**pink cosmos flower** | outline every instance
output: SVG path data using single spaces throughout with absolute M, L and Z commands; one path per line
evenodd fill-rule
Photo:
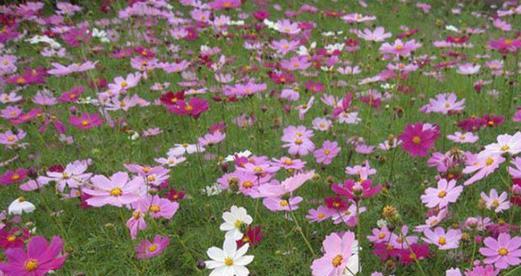
M 439 132 L 437 128 L 428 128 L 427 124 L 419 123 L 413 124 L 408 124 L 399 138 L 402 142 L 402 148 L 406 151 L 412 156 L 426 156 L 429 150 L 433 147 L 435 142 L 439 135 Z
M 341 18 L 347 23 L 359 23 L 372 21 L 376 19 L 376 17 L 371 15 L 368 16 L 357 13 L 351 13 L 346 15 L 345 15 Z
M 340 153 L 341 149 L 336 141 L 333 141 L 325 140 L 321 148 L 314 151 L 314 155 L 316 162 L 320 164 L 329 165 L 336 156 Z
M 99 126 L 103 123 L 103 118 L 102 120 L 101 116 L 96 113 L 82 113 L 82 115 L 81 116 L 77 116 L 71 115 L 69 118 L 69 123 L 73 125 L 75 127 L 84 130 L 93 128 Z
M 493 264 L 497 268 L 501 269 L 505 269 L 511 266 L 518 266 L 521 262 L 521 237 L 512 237 L 507 233 L 501 233 L 496 240 L 492 237 L 488 237 L 484 239 L 484 243 L 485 247 L 480 248 L 479 251 L 482 255 L 486 257 L 484 261 L 485 264 Z
M 147 228 L 147 224 L 145 218 L 145 216 L 148 211 L 148 209 L 141 209 L 145 207 L 141 205 L 139 205 L 133 212 L 131 218 L 127 220 L 126 225 L 129 230 L 131 238 L 132 239 L 136 239 L 137 235 L 138 235 L 139 231 L 143 230 Z
M 291 20 L 285 19 L 283 20 L 281 20 L 277 21 L 275 26 L 278 31 L 282 33 L 290 34 L 292 35 L 297 34 L 301 32 L 301 30 L 298 23 L 294 22 L 289 21 Z
M 486 204 L 487 209 L 493 210 L 496 213 L 500 213 L 510 208 L 510 203 L 508 200 L 508 194 L 504 191 L 500 196 L 496 190 L 497 189 L 491 189 L 488 195 L 483 192 L 480 193 L 481 197 L 482 200 L 485 201 L 485 206 Z
M 390 240 L 391 233 L 392 234 L 387 227 L 388 226 L 384 226 L 381 228 L 373 228 L 372 231 L 372 235 L 368 236 L 367 237 L 368 240 L 374 243 L 377 243 L 386 242 Z
M 209 5 L 212 9 L 216 10 L 229 9 L 235 9 L 240 7 L 242 3 L 241 4 L 241 0 L 213 0 L 213 1 L 209 3 Z
M 289 59 L 282 60 L 280 64 L 282 68 L 289 71 L 300 70 L 304 70 L 310 67 L 312 65 L 311 64 L 306 56 L 295 56 Z
M 285 156 L 284 156 L 279 159 L 273 159 L 274 162 L 273 162 L 275 166 L 278 166 L 287 170 L 301 170 L 305 167 L 306 162 L 299 159 L 293 159 L 289 157 Z
M 466 167 L 461 171 L 465 174 L 468 174 L 476 172 L 473 176 L 465 181 L 463 185 L 470 185 L 484 178 L 494 172 L 506 159 L 501 156 L 496 154 L 484 155 L 480 154 L 476 156 L 470 156 L 471 158 L 466 160 Z
M 129 74 L 124 78 L 120 76 L 119 76 L 115 78 L 113 83 L 108 84 L 109 91 L 117 95 L 121 94 L 125 94 L 127 90 L 133 87 L 137 86 L 142 77 L 140 73 L 136 73 L 134 74 Z
M 433 208 L 437 206 L 440 208 L 443 208 L 449 205 L 449 203 L 455 203 L 463 190 L 463 186 L 456 186 L 456 180 L 452 180 L 448 181 L 443 178 L 438 181 L 438 188 L 427 188 L 424 193 L 421 197 L 422 202 L 429 208 Z
M 464 75 L 472 75 L 478 73 L 481 67 L 479 64 L 465 63 L 458 66 L 457 73 Z
M 339 276 L 344 274 L 344 270 L 349 266 L 353 272 L 353 265 L 358 267 L 358 257 L 355 253 L 358 248 L 358 243 L 353 232 L 346 232 L 344 233 L 332 233 L 325 238 L 322 244 L 324 253 L 322 257 L 313 261 L 311 268 L 313 276 L 322 276 L 324 275 Z
M 146 240 L 141 241 L 135 250 L 136 252 L 136 257 L 139 259 L 148 259 L 159 255 L 168 247 L 170 240 L 167 236 L 156 235 L 152 241 Z
M 8 146 L 12 146 L 19 143 L 26 135 L 26 132 L 20 129 L 18 129 L 16 133 L 16 134 L 9 130 L 0 134 L 0 144 Z
M 355 33 L 358 37 L 367 41 L 379 42 L 383 41 L 392 36 L 392 34 L 390 33 L 385 33 L 385 29 L 383 27 L 379 26 L 380 27 L 377 27 L 373 30 L 367 29 L 367 28 L 362 31 L 355 31 Z
M 308 211 L 308 215 L 306 215 L 306 219 L 307 219 L 311 222 L 320 222 L 330 218 L 332 215 L 336 213 L 336 211 L 321 205 L 316 209 L 311 209 Z
M 98 61 L 94 62 L 88 61 L 87 62 L 80 64 L 74 63 L 67 66 L 57 63 L 52 63 L 50 64 L 54 67 L 46 72 L 51 75 L 59 76 L 63 76 L 74 73 L 79 72 L 83 72 L 94 69 L 97 62 Z
M 462 101 L 457 101 L 457 97 L 455 93 L 444 93 L 436 95 L 435 99 L 430 99 L 428 104 L 423 107 L 419 110 L 425 113 L 431 113 L 450 114 L 458 112 L 463 111 L 464 107 L 465 99 L 461 100 Z
M 304 156 L 308 154 L 314 150 L 315 146 L 313 142 L 309 138 L 313 136 L 312 130 L 308 130 L 303 126 L 289 126 L 284 129 L 284 133 L 281 139 L 286 144 L 283 144 L 283 148 L 288 148 L 288 152 L 292 155 L 297 155 Z
M 407 57 L 411 55 L 412 52 L 421 47 L 421 43 L 416 42 L 416 40 L 412 40 L 404 42 L 400 39 L 396 39 L 393 44 L 387 43 L 382 44 L 382 45 L 379 49 L 379 51 L 383 54 L 395 55 L 399 56 L 403 56 Z
M 96 207 L 100 207 L 106 205 L 112 205 L 118 207 L 138 201 L 143 193 L 144 181 L 143 177 L 135 177 L 129 181 L 129 177 L 127 173 L 123 172 L 117 172 L 110 177 L 110 179 L 102 175 L 97 175 L 91 178 L 91 181 L 93 185 L 93 189 L 87 188 L 83 188 L 81 191 L 91 196 L 93 196 L 85 201 L 90 205 Z
M 263 199 L 263 203 L 266 208 L 273 212 L 282 211 L 290 212 L 299 209 L 298 205 L 303 199 L 302 197 L 298 196 L 294 197 L 291 197 L 287 199 L 276 197 L 267 197 Z
M 149 196 L 131 204 L 136 209 L 142 210 L 146 210 L 151 217 L 156 219 L 159 218 L 171 219 L 177 211 L 179 207 L 179 203 L 170 201 L 169 199 L 159 197 L 158 195 Z
M 278 184 L 276 180 L 271 182 L 270 184 L 264 184 L 259 187 L 259 191 L 262 197 L 280 197 L 286 194 L 291 193 L 297 189 L 314 176 L 315 172 L 313 170 L 308 172 L 295 174 L 294 176 L 287 178 L 279 184 Z
M 90 160 L 78 160 L 68 164 L 64 169 L 62 166 L 60 170 L 48 170 L 46 173 L 47 176 L 40 176 L 37 178 L 38 184 L 45 185 L 52 181 L 56 182 L 57 189 L 62 192 L 68 187 L 72 189 L 76 189 L 84 185 L 89 180 L 93 173 L 88 173 L 86 172 L 90 163 Z
M 452 141 L 456 143 L 462 143 L 460 144 L 469 143 L 474 143 L 478 141 L 479 139 L 479 137 L 471 132 L 467 132 L 463 133 L 458 131 L 453 134 L 451 134 L 447 135 L 447 138 Z
M 455 229 L 450 229 L 446 232 L 442 227 L 438 227 L 433 230 L 427 228 L 423 233 L 426 237 L 422 239 L 426 242 L 438 246 L 438 249 L 442 250 L 446 250 L 458 248 L 460 239 L 461 241 L 462 231 Z
M 6 250 L 5 253 L 8 261 L 0 263 L 0 270 L 8 275 L 32 276 L 35 275 L 45 275 L 52 270 L 53 271 L 60 269 L 63 265 L 67 257 L 67 255 L 62 254 L 63 246 L 63 242 L 61 238 L 57 236 L 54 236 L 49 244 L 45 238 L 41 236 L 36 236 L 31 239 L 27 245 L 27 250 L 20 248 L 11 248 Z

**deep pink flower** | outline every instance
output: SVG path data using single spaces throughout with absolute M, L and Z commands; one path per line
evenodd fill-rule
M 6 250 L 5 254 L 7 258 L 7 262 L 0 263 L 0 270 L 8 275 L 27 276 L 45 275 L 52 270 L 57 270 L 61 268 L 66 260 L 67 256 L 62 254 L 63 246 L 63 242 L 61 238 L 57 236 L 54 236 L 49 244 L 45 238 L 41 236 L 34 236 L 29 242 L 27 246 L 27 251 L 22 248 L 11 248 Z
M 22 181 L 27 177 L 28 171 L 27 169 L 22 168 L 18 168 L 18 169 L 6 171 L 4 174 L 0 175 L 0 185 L 9 185 Z
M 339 184 L 334 184 L 330 187 L 336 194 L 347 197 L 349 199 L 357 200 L 361 198 L 369 198 L 374 196 L 380 191 L 382 187 L 381 185 L 373 186 L 371 180 L 369 179 L 354 182 L 356 181 L 349 179 L 344 182 L 343 186 Z
M 173 105 L 168 106 L 168 110 L 178 115 L 185 116 L 192 116 L 193 118 L 197 118 L 204 112 L 208 110 L 208 103 L 206 100 L 194 97 L 187 102 L 184 100 L 179 100 Z
M 69 118 L 69 123 L 71 124 L 77 128 L 85 130 L 86 129 L 90 129 L 99 126 L 103 123 L 103 119 L 96 113 L 84 113 L 80 116 L 76 116 L 72 115 Z
M 406 151 L 412 156 L 426 156 L 428 152 L 434 145 L 439 135 L 438 129 L 434 127 L 427 127 L 427 124 L 419 123 L 413 124 L 408 124 L 399 138 L 402 142 L 402 148 Z

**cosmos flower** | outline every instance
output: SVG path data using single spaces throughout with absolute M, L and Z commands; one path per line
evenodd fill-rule
M 237 242 L 233 239 L 225 239 L 222 249 L 216 247 L 212 247 L 207 250 L 207 254 L 211 260 L 205 261 L 206 269 L 212 269 L 211 276 L 228 276 L 232 275 L 241 276 L 245 276 L 249 275 L 249 270 L 245 267 L 252 262 L 255 256 L 250 255 L 245 255 L 249 247 L 248 242 L 238 249 L 237 248 Z
M 315 259 L 311 265 L 312 275 L 316 276 L 331 275 L 339 276 L 344 275 L 345 271 L 348 271 L 349 275 L 358 273 L 359 264 L 358 251 L 358 243 L 353 232 L 345 232 L 343 233 L 334 233 L 327 235 L 323 242 L 323 255 L 320 259 Z
M 462 231 L 454 229 L 450 229 L 446 231 L 441 227 L 437 227 L 433 230 L 427 229 L 422 233 L 426 236 L 423 239 L 425 242 L 436 245 L 441 250 L 446 250 L 458 248 L 460 239 L 461 241 Z
M 402 148 L 406 151 L 412 156 L 426 156 L 429 150 L 433 147 L 435 142 L 439 135 L 439 131 L 435 128 L 428 128 L 426 124 L 420 123 L 413 124 L 408 124 L 400 136 L 400 140 L 402 141 Z
M 501 269 L 505 269 L 511 266 L 518 266 L 521 262 L 521 237 L 512 237 L 507 233 L 501 233 L 496 239 L 492 237 L 485 237 L 484 242 L 485 247 L 480 248 L 479 251 L 482 255 L 486 257 L 484 261 L 485 264 L 493 264 L 497 268 Z
M 102 175 L 94 175 L 91 179 L 93 186 L 92 188 L 82 188 L 82 192 L 92 196 L 86 200 L 88 204 L 94 207 L 100 207 L 106 205 L 112 205 L 118 207 L 138 201 L 141 197 L 145 183 L 143 177 L 135 177 L 130 180 L 128 174 L 124 172 L 117 172 L 109 178 Z
M 103 122 L 103 120 L 99 114 L 95 113 L 82 113 L 82 115 L 81 116 L 77 116 L 71 115 L 69 118 L 69 123 L 73 125 L 75 127 L 80 129 L 85 130 L 100 126 Z
M 246 209 L 242 207 L 238 207 L 233 205 L 230 210 L 223 213 L 222 217 L 224 221 L 220 226 L 220 230 L 226 232 L 225 236 L 226 240 L 231 240 L 235 241 L 241 239 L 243 236 L 243 227 L 250 225 L 253 221 L 252 217 L 248 215 Z
M 5 253 L 8 261 L 0 263 L 0 270 L 9 275 L 44 275 L 51 271 L 57 270 L 61 268 L 67 258 L 67 255 L 62 253 L 63 249 L 63 242 L 61 238 L 57 236 L 52 237 L 50 244 L 43 236 L 34 236 L 29 242 L 27 246 L 27 251 L 22 248 L 11 248 L 6 250 Z
M 442 178 L 438 182 L 437 188 L 427 188 L 424 193 L 421 197 L 422 202 L 429 208 L 433 208 L 437 206 L 440 208 L 444 208 L 450 203 L 455 203 L 463 190 L 463 186 L 457 186 L 455 180 L 448 181 Z
M 148 259 L 159 255 L 163 253 L 163 251 L 169 246 L 170 240 L 167 236 L 156 235 L 152 241 L 146 240 L 141 241 L 135 249 L 136 253 L 136 257 L 139 259 Z

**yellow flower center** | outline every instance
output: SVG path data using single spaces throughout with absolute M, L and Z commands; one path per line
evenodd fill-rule
M 339 255 L 335 256 L 332 260 L 332 265 L 335 267 L 337 267 L 341 265 L 343 261 L 343 257 L 342 255 Z
M 300 145 L 303 143 L 303 140 L 299 138 L 300 139 L 296 139 L 295 142 L 295 144 Z
M 412 142 L 415 144 L 420 144 L 421 142 L 421 138 L 419 136 L 415 136 L 412 138 Z
M 386 235 L 384 234 L 386 233 L 379 233 L 378 236 L 379 239 L 384 239 Z
M 19 179 L 20 179 L 20 175 L 18 173 L 14 173 L 11 177 L 11 180 L 15 181 Z
M 24 266 L 25 270 L 29 272 L 33 271 L 37 269 L 39 265 L 38 261 L 34 259 L 28 259 L 24 264 Z
M 227 266 L 232 266 L 234 263 L 233 259 L 229 257 L 226 257 L 224 260 L 224 264 Z
M 160 206 L 155 204 L 152 204 L 149 209 L 150 212 L 156 213 L 160 211 Z
M 328 155 L 332 152 L 328 149 L 326 149 L 325 151 L 324 149 L 324 154 L 327 155 Z
M 280 200 L 279 205 L 282 207 L 287 207 L 289 204 L 290 203 L 286 200 Z
M 492 157 L 488 157 L 485 162 L 487 166 L 489 166 L 493 164 L 494 163 L 494 159 Z
M 282 162 L 286 165 L 288 165 L 288 166 L 293 164 L 293 161 L 292 160 L 288 158 L 289 159 L 286 159 Z
M 156 177 L 154 175 L 151 175 L 147 176 L 147 181 L 150 182 L 155 182 L 156 181 Z
M 87 120 L 82 120 L 81 123 L 82 126 L 87 126 L 89 123 L 89 121 Z
M 505 39 L 504 42 L 505 44 L 510 46 L 511 44 L 512 46 L 513 41 L 510 39 Z
M 508 249 L 507 249 L 503 247 L 498 250 L 498 254 L 501 256 L 505 256 L 509 253 Z
M 254 172 L 258 174 L 258 173 L 262 173 L 263 172 L 263 168 L 261 167 L 255 167 L 253 170 Z
M 440 192 L 439 190 L 438 197 L 440 198 L 444 198 L 447 194 L 447 192 L 443 190 L 441 190 Z
M 496 199 L 494 199 L 491 204 L 491 205 L 493 208 L 497 208 L 499 205 L 499 201 Z
M 7 241 L 10 242 L 14 242 L 16 240 L 16 236 L 12 235 L 10 235 L 7 237 Z
M 403 45 L 398 45 L 394 48 L 397 50 L 398 50 L 398 51 L 403 49 L 404 48 Z
M 194 108 L 190 105 L 186 105 L 185 107 L 185 111 L 192 111 L 193 109 Z
M 124 81 L 120 83 L 121 88 L 124 88 L 128 86 L 128 83 L 125 81 Z
M 443 246 L 444 245 L 446 244 L 446 238 L 443 236 L 442 236 L 438 239 L 438 243 Z
M 240 220 L 236 220 L 234 224 L 235 228 L 240 229 L 243 224 L 244 223 Z
M 122 194 L 122 192 L 121 188 L 117 187 L 118 188 L 114 188 L 110 191 L 110 195 L 113 196 L 121 196 Z
M 16 79 L 16 83 L 19 84 L 25 84 L 26 82 L 25 78 L 21 77 L 19 77 Z
M 7 141 L 10 142 L 12 142 L 16 140 L 16 136 L 12 135 L 11 135 L 7 137 Z
M 149 246 L 148 249 L 149 252 L 153 252 L 157 250 L 158 246 L 155 244 L 153 244 Z
M 505 145 L 501 147 L 501 151 L 507 152 L 506 151 L 510 150 L 510 147 L 507 145 Z
M 253 186 L 253 182 L 248 180 L 246 181 L 244 181 L 242 185 L 243 187 L 248 189 L 252 187 Z

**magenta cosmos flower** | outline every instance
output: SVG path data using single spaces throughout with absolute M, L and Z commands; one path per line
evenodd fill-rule
M 403 133 L 399 137 L 402 142 L 402 148 L 412 156 L 426 156 L 434 144 L 439 135 L 438 129 L 427 124 L 420 123 L 416 123 L 407 125 Z
M 139 244 L 136 248 L 136 257 L 139 259 L 146 259 L 154 257 L 161 254 L 167 247 L 169 244 L 170 240 L 167 236 L 156 235 L 153 240 L 154 241 L 144 240 L 139 243 Z
M 90 129 L 94 127 L 100 126 L 103 122 L 102 118 L 96 113 L 88 114 L 90 113 L 84 113 L 80 116 L 75 116 L 71 115 L 69 119 L 69 123 L 73 125 L 75 127 L 81 129 Z
M 179 100 L 173 105 L 168 106 L 168 110 L 178 115 L 185 116 L 192 116 L 193 118 L 197 118 L 204 112 L 208 109 L 208 103 L 206 100 L 193 97 L 188 102 L 185 100 Z
M 323 248 L 324 254 L 321 258 L 314 260 L 311 266 L 313 276 L 331 275 L 343 275 L 344 271 L 348 266 L 352 266 L 355 261 L 358 261 L 353 256 L 353 251 L 357 249 L 358 243 L 355 239 L 354 233 L 350 232 L 346 232 L 342 234 L 334 233 L 327 236 L 323 242 Z
M 463 190 L 463 186 L 457 186 L 455 180 L 448 181 L 445 179 L 441 179 L 438 183 L 437 188 L 427 188 L 424 193 L 421 197 L 422 202 L 429 208 L 433 208 L 437 206 L 440 208 L 443 208 L 449 205 L 449 203 L 455 203 Z
M 100 207 L 108 204 L 119 207 L 123 205 L 135 202 L 141 198 L 142 191 L 145 184 L 143 177 L 136 177 L 129 181 L 129 177 L 127 173 L 121 172 L 117 172 L 110 177 L 110 179 L 102 175 L 92 176 L 91 181 L 94 186 L 93 189 L 85 188 L 82 189 L 83 192 L 91 196 L 91 197 L 85 201 L 90 205 L 96 207 Z
M 367 179 L 360 181 L 355 181 L 351 179 L 347 179 L 343 185 L 337 184 L 333 184 L 330 188 L 337 194 L 346 197 L 349 199 L 357 200 L 361 198 L 369 198 L 374 196 L 381 190 L 382 186 L 380 185 L 373 186 L 371 180 Z
M 485 238 L 484 243 L 485 247 L 480 248 L 479 252 L 487 258 L 484 261 L 485 264 L 494 264 L 497 268 L 504 269 L 510 266 L 515 266 L 521 264 L 521 237 L 516 237 L 512 238 L 508 233 L 500 233 L 497 239 L 490 237 Z
M 68 256 L 62 254 L 63 246 L 63 242 L 61 238 L 57 236 L 54 236 L 49 244 L 45 238 L 41 236 L 35 236 L 29 241 L 26 252 L 23 248 L 11 248 L 6 250 L 5 254 L 7 258 L 7 262 L 0 263 L 0 270 L 8 275 L 27 276 L 45 275 L 50 271 L 60 269 L 63 265 L 67 257 Z

